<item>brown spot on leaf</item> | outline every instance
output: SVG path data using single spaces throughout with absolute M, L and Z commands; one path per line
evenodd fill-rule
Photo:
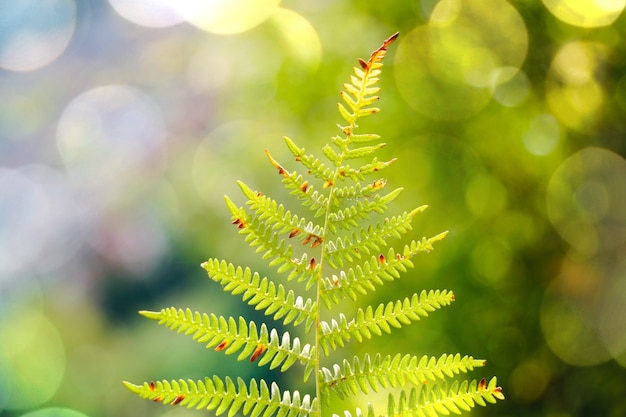
M 267 347 L 263 345 L 258 345 L 250 358 L 250 362 L 255 362 L 267 349 Z
M 382 189 L 385 185 L 385 180 L 381 179 L 378 179 L 372 183 L 372 187 L 374 190 L 378 190 Z
M 307 191 L 309 183 L 307 182 L 309 181 L 306 181 L 301 184 L 300 189 L 303 193 Z
M 320 245 L 323 241 L 322 237 L 316 236 L 314 241 L 311 246 L 313 248 L 314 248 Z
M 227 340 L 223 340 L 215 349 L 217 351 L 221 351 L 228 347 L 229 343 Z
M 386 264 L 386 260 L 385 256 L 381 253 L 378 258 L 378 260 L 380 264 L 384 265 Z
M 279 174 L 285 177 L 289 177 L 289 172 L 282 167 L 271 155 L 270 153 L 266 148 L 265 152 L 272 165 L 278 170 Z
M 237 225 L 238 228 L 241 229 L 246 228 L 246 224 L 244 220 L 240 218 L 236 218 L 232 223 L 232 224 Z
M 368 67 L 368 66 L 367 62 L 360 58 L 359 57 L 358 61 L 362 69 L 366 70 Z
M 487 387 L 487 383 L 485 378 L 482 378 L 479 382 L 478 386 L 478 390 L 481 391 L 485 391 L 486 387 Z
M 301 230 L 297 227 L 290 232 L 289 237 L 290 238 L 292 238 L 301 233 Z
M 183 401 L 186 395 L 180 394 L 172 401 L 171 405 L 176 405 Z

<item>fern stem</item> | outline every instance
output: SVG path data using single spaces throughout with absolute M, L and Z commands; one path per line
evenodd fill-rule
M 346 168 L 343 163 L 348 159 L 367 155 L 385 144 L 368 148 L 361 148 L 360 152 L 365 151 L 361 156 L 348 148 L 353 142 L 354 131 L 357 127 L 357 120 L 361 117 L 378 112 L 377 108 L 369 106 L 379 98 L 371 94 L 378 92 L 378 88 L 371 88 L 376 81 L 374 78 L 379 72 L 387 48 L 398 36 L 397 32 L 384 42 L 382 46 L 373 52 L 367 62 L 359 60 L 361 71 L 356 68 L 359 84 L 354 86 L 346 85 L 346 91 L 341 91 L 341 96 L 353 113 L 351 113 L 339 102 L 338 107 L 340 115 L 348 122 L 348 126 L 341 127 L 344 138 L 337 137 L 333 142 L 339 149 L 338 154 L 328 146 L 323 149 L 324 153 L 335 165 L 335 170 L 332 178 L 324 183 L 324 188 L 328 188 L 328 196 L 326 202 L 322 234 L 322 248 L 316 286 L 316 303 L 317 309 L 315 335 L 315 358 L 316 396 L 319 406 L 318 415 L 321 415 L 322 397 L 321 399 L 323 381 L 320 370 L 320 355 L 323 332 L 321 326 L 322 291 L 324 291 L 323 273 L 326 260 L 325 256 L 327 252 L 328 236 L 332 232 L 331 217 L 334 194 L 339 178 L 346 175 Z M 377 135 L 370 135 L 375 139 Z
M 326 262 L 325 256 L 326 252 L 327 240 L 329 229 L 328 225 L 332 205 L 333 193 L 336 187 L 334 185 L 339 174 L 340 167 L 338 166 L 333 177 L 333 185 L 330 186 L 326 203 L 323 226 L 322 237 L 322 248 L 320 258 L 320 266 L 318 270 L 318 276 L 316 282 L 316 304 L 317 308 L 316 315 L 315 340 L 315 369 L 314 374 L 316 377 L 315 381 L 316 397 L 318 400 L 318 415 L 321 416 L 322 398 L 321 399 L 322 387 L 322 381 L 319 375 L 321 370 L 320 361 L 321 341 L 323 334 L 321 327 L 321 322 L 320 318 L 322 305 L 323 277 L 324 266 Z

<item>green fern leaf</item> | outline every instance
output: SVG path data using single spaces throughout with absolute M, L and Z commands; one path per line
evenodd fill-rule
M 271 222 L 267 222 L 266 218 L 259 218 L 253 213 L 248 213 L 245 208 L 237 207 L 229 198 L 224 197 L 233 216 L 233 223 L 239 228 L 239 233 L 245 236 L 245 241 L 252 247 L 256 247 L 257 254 L 263 252 L 262 259 L 269 260 L 269 266 L 276 267 L 279 272 L 291 271 L 296 273 L 290 275 L 290 279 L 297 276 L 301 280 L 307 279 L 307 289 L 315 284 L 316 277 L 303 268 L 308 268 L 314 272 L 315 264 L 304 265 L 300 260 L 294 261 L 293 255 L 294 247 L 274 231 Z M 302 245 L 310 245 L 314 248 L 320 245 L 323 241 L 321 228 L 309 222 L 297 231 L 303 235 L 300 239 Z
M 318 413 L 317 399 L 312 399 L 308 394 L 302 397 L 298 391 L 291 392 L 287 391 L 281 392 L 277 384 L 273 382 L 270 387 L 263 379 L 258 382 L 253 379 L 248 386 L 242 378 L 237 378 L 237 387 L 229 376 L 223 380 L 215 376 L 201 381 L 181 380 L 146 382 L 142 385 L 136 385 L 124 380 L 124 385 L 131 391 L 144 398 L 165 404 L 178 405 L 188 408 L 215 410 L 215 415 L 220 415 L 227 411 L 229 417 L 233 416 L 240 410 L 244 415 L 253 417 L 275 415 L 289 417 L 303 417 Z
M 334 319 L 329 323 L 322 321 L 320 343 L 327 356 L 330 348 L 335 349 L 339 346 L 343 347 L 345 342 L 353 338 L 359 342 L 365 338 L 369 339 L 374 334 L 380 336 L 382 332 L 391 333 L 391 327 L 399 328 L 428 315 L 429 313 L 449 304 L 454 301 L 454 294 L 449 291 L 432 290 L 429 292 L 423 291 L 420 295 L 414 293 L 412 297 L 385 304 L 381 304 L 375 309 L 369 306 L 364 310 L 360 308 L 357 310 L 356 317 L 349 321 L 344 315 L 340 314 L 338 320 Z
M 485 366 L 485 361 L 476 359 L 470 356 L 452 355 L 443 355 L 438 358 L 425 356 L 402 355 L 398 354 L 392 357 L 388 355 L 383 358 L 380 354 L 376 354 L 373 359 L 367 354 L 361 359 L 354 357 L 352 363 L 345 359 L 341 364 L 335 364 L 332 370 L 324 367 L 320 370 L 320 376 L 323 380 L 322 390 L 327 401 L 329 401 L 331 391 L 342 398 L 362 392 L 367 395 L 370 387 L 376 393 L 381 388 L 404 386 L 409 382 L 416 386 L 426 384 L 428 380 L 435 381 L 451 377 L 462 372 L 466 373 L 477 367 Z
M 446 382 L 429 388 L 424 387 L 420 390 L 413 388 L 408 397 L 404 390 L 396 403 L 393 394 L 389 394 L 388 409 L 387 417 L 405 417 L 409 416 L 422 417 L 435 417 L 452 413 L 459 414 L 463 411 L 468 411 L 477 405 L 484 406 L 488 403 L 494 403 L 498 400 L 504 399 L 501 388 L 497 386 L 497 380 L 495 376 L 487 383 L 484 378 L 478 383 L 475 379 L 470 382 L 466 380 L 460 384 L 456 380 L 448 390 Z
M 299 148 L 289 137 L 283 137 L 289 149 L 295 157 L 297 161 L 303 165 L 311 175 L 320 179 L 326 184 L 325 189 L 329 186 L 333 176 L 333 172 L 331 168 L 326 167 L 320 159 L 312 155 L 305 154 L 304 148 Z M 280 166 L 268 153 L 270 160 L 275 167 L 281 167 Z M 282 174 L 286 177 L 289 175 Z
M 222 285 L 225 291 L 230 291 L 233 295 L 242 294 L 242 298 L 258 310 L 264 309 L 266 315 L 274 314 L 275 321 L 283 318 L 284 324 L 292 323 L 296 326 L 304 322 L 307 333 L 315 320 L 317 308 L 317 303 L 309 298 L 305 300 L 300 296 L 296 296 L 292 290 L 287 291 L 281 283 L 277 285 L 266 277 L 261 279 L 258 273 L 254 273 L 248 268 L 243 269 L 214 258 L 208 260 L 201 265 L 207 272 L 210 278 Z
M 374 158 L 371 163 L 363 165 L 357 169 L 354 169 L 347 167 L 343 170 L 343 176 L 351 178 L 356 181 L 357 180 L 363 181 L 367 175 L 374 174 L 390 166 L 397 161 L 395 158 L 388 161 L 380 161 L 376 158 Z
M 335 233 L 337 227 L 348 230 L 358 226 L 359 222 L 370 218 L 370 213 L 375 212 L 381 214 L 387 210 L 387 205 L 397 197 L 401 192 L 403 188 L 398 188 L 383 196 L 376 194 L 372 200 L 360 199 L 355 203 L 336 212 L 329 213 L 328 222 L 329 231 Z
M 243 193 L 248 199 L 247 204 L 254 213 L 249 217 L 254 221 L 261 223 L 265 229 L 271 229 L 274 234 L 284 234 L 289 233 L 287 237 L 303 241 L 308 235 L 319 236 L 323 233 L 321 227 L 315 225 L 304 218 L 300 218 L 296 215 L 292 215 L 290 211 L 285 209 L 283 205 L 270 198 L 252 190 L 248 187 L 243 182 L 239 181 L 238 183 Z M 234 213 L 239 215 L 241 208 Z
M 410 258 L 421 252 L 430 252 L 433 248 L 433 243 L 442 240 L 448 233 L 444 232 L 428 239 L 424 238 L 419 241 L 414 241 L 405 246 L 402 253 L 396 253 L 392 247 L 385 256 L 382 252 L 379 256 L 372 256 L 369 261 L 341 271 L 339 275 L 334 275 L 322 278 L 322 290 L 320 297 L 326 307 L 331 308 L 333 304 L 337 304 L 345 298 L 356 300 L 358 293 L 364 294 L 375 289 L 375 285 L 381 285 L 386 281 L 391 281 L 400 277 L 400 272 L 406 272 L 407 268 L 414 266 Z M 340 261 L 330 260 L 336 264 Z
M 222 316 L 195 313 L 188 309 L 184 310 L 171 307 L 157 312 L 149 311 L 140 311 L 141 315 L 154 320 L 172 330 L 189 335 L 193 335 L 193 339 L 201 343 L 206 343 L 206 347 L 232 354 L 242 350 L 236 360 L 240 361 L 249 358 L 252 363 L 259 360 L 258 365 L 261 366 L 270 363 L 270 370 L 282 364 L 281 371 L 285 371 L 297 361 L 308 366 L 315 359 L 315 348 L 308 344 L 302 345 L 297 337 L 292 340 L 288 332 L 285 332 L 281 338 L 275 329 L 269 330 L 263 322 L 259 330 L 254 322 L 247 323 L 241 316 L 237 321 L 232 317 L 226 318 Z
M 387 246 L 387 239 L 391 237 L 398 238 L 412 229 L 411 222 L 414 216 L 419 212 L 424 210 L 427 206 L 422 206 L 408 213 L 404 212 L 402 215 L 385 218 L 383 222 L 367 228 L 359 230 L 359 236 L 354 231 L 350 237 L 339 237 L 334 240 L 329 240 L 326 246 L 326 255 L 330 266 L 334 268 L 343 268 L 344 261 L 352 262 L 356 259 L 361 259 L 362 254 L 368 255 L 372 251 L 380 251 L 381 247 Z

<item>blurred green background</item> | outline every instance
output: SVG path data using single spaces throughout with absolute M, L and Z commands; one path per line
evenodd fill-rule
M 261 320 L 262 316 L 208 280 L 198 264 L 212 256 L 267 273 L 272 273 L 234 231 L 221 197 L 226 193 L 242 204 L 236 180 L 286 201 L 279 179 L 262 152 L 266 148 L 289 169 L 283 134 L 315 153 L 336 133 L 338 92 L 356 64 L 396 30 L 402 34 L 385 59 L 379 115 L 363 122 L 363 132 L 378 132 L 388 144 L 381 157 L 399 159 L 384 175 L 390 188 L 405 187 L 392 210 L 395 214 L 426 203 L 430 209 L 416 218 L 411 238 L 451 230 L 433 253 L 417 257 L 415 270 L 367 297 L 374 304 L 404 297 L 422 289 L 453 289 L 457 302 L 432 317 L 366 344 L 350 346 L 363 352 L 430 354 L 462 352 L 489 361 L 469 377 L 498 376 L 508 400 L 471 413 L 476 416 L 626 416 L 626 123 L 626 24 L 623 0 L 466 1 L 208 0 L 0 0 L 0 417 L 192 416 L 207 413 L 144 402 L 126 391 L 119 381 L 242 375 L 274 379 L 285 386 L 297 382 L 298 370 L 284 376 L 214 353 L 137 315 L 137 310 L 176 306 Z

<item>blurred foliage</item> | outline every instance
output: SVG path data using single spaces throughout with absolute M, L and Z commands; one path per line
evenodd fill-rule
M 373 304 L 424 288 L 450 288 L 458 297 L 453 307 L 431 320 L 391 334 L 389 348 L 417 354 L 458 351 L 485 358 L 507 394 L 507 401 L 472 415 L 533 416 L 623 416 L 626 410 L 622 388 L 626 383 L 626 209 L 626 67 L 624 2 L 461 0 L 397 2 L 355 1 L 121 1 L 30 0 L 18 2 L 0 1 L 0 329 L 0 417 L 44 416 L 185 415 L 185 410 L 157 408 L 126 393 L 119 380 L 186 376 L 195 379 L 214 373 L 245 376 L 250 370 L 138 319 L 135 310 L 171 304 L 254 318 L 254 310 L 240 311 L 240 303 L 207 280 L 199 265 L 204 259 L 251 255 L 228 226 L 228 212 L 215 196 L 237 195 L 236 178 L 282 201 L 286 198 L 262 151 L 268 147 L 279 161 L 289 159 L 281 143 L 283 134 L 314 150 L 335 133 L 337 93 L 355 56 L 362 56 L 382 39 L 399 30 L 398 47 L 387 57 L 383 109 L 373 129 L 388 143 L 387 154 L 401 157 L 386 174 L 390 185 L 407 185 L 396 206 L 399 211 L 426 203 L 431 207 L 415 226 L 416 236 L 452 231 L 439 251 L 415 261 L 417 268 L 407 277 L 370 296 Z

